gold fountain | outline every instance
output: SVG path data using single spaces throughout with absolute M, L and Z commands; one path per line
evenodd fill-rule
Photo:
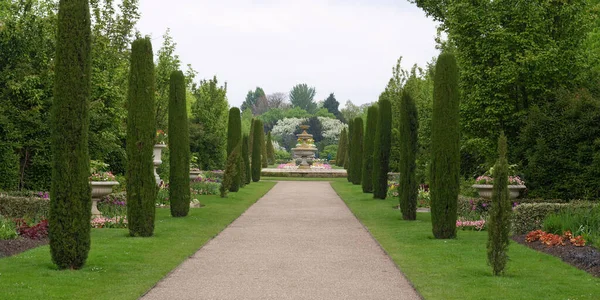
M 313 135 L 306 132 L 311 127 L 308 125 L 299 125 L 300 129 L 304 131 L 297 135 L 299 142 L 301 142 L 300 146 L 291 149 L 292 153 L 294 159 L 298 158 L 302 159 L 299 165 L 299 169 L 309 169 L 310 165 L 307 160 L 314 158 L 317 151 L 317 149 L 313 143 L 311 143 Z

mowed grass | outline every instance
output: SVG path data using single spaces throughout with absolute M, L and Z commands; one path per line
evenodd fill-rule
M 346 182 L 331 182 L 332 186 L 352 211 L 368 229 L 425 299 L 600 299 L 600 279 L 573 267 L 552 256 L 535 251 L 516 243 L 511 243 L 509 250 L 510 260 L 508 264 L 506 275 L 498 277 L 492 276 L 491 269 L 487 264 L 486 253 L 487 231 L 458 231 L 458 239 L 448 240 L 437 240 L 433 238 L 429 213 L 418 213 L 418 221 L 403 221 L 399 210 L 391 209 L 398 203 L 398 199 L 374 200 L 371 194 L 363 194 L 360 187 Z
M 137 299 L 156 284 L 162 278 L 220 232 L 276 184 L 273 182 L 260 182 L 250 184 L 236 193 L 230 193 L 227 199 L 216 196 L 203 196 L 199 199 L 205 207 L 192 209 L 186 218 L 171 218 L 169 209 L 157 209 L 157 217 L 154 237 L 146 238 L 129 238 L 127 229 L 92 229 L 92 245 L 86 265 L 81 271 L 58 271 L 52 263 L 48 246 L 40 247 L 12 257 L 0 259 L 0 299 Z

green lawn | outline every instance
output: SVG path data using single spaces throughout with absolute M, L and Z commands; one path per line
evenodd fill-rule
M 137 299 L 158 282 L 162 278 L 216 235 L 274 186 L 275 182 L 258 182 L 241 189 L 238 193 L 230 193 L 228 198 L 223 199 L 216 196 L 202 196 L 200 200 L 205 207 L 191 210 L 187 218 L 170 218 L 169 209 L 157 209 L 155 236 L 150 238 L 128 238 L 126 229 L 92 229 L 92 247 L 85 267 L 78 271 L 57 271 L 51 262 L 48 246 L 40 247 L 12 257 L 0 259 L 0 299 Z
M 506 275 L 501 277 L 492 276 L 491 269 L 486 262 L 486 250 L 487 232 L 459 231 L 457 240 L 433 240 L 429 213 L 418 213 L 418 221 L 403 221 L 399 211 L 391 208 L 398 203 L 396 199 L 374 200 L 371 194 L 363 194 L 359 186 L 344 182 L 334 181 L 331 185 L 404 273 L 414 286 L 425 299 L 598 299 L 600 294 L 600 279 L 573 267 L 552 256 L 537 252 L 519 244 L 512 243 L 509 250 L 510 259 Z

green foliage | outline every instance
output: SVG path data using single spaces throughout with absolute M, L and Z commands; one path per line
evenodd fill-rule
M 154 231 L 155 201 L 157 190 L 154 174 L 153 155 L 153 148 L 155 143 L 156 125 L 153 116 L 155 100 L 155 86 L 153 54 L 150 38 L 140 38 L 133 42 L 132 48 L 128 95 L 127 142 L 127 170 L 126 175 L 127 189 L 127 215 L 129 232 L 130 236 L 152 236 Z
M 267 136 L 266 147 L 267 157 L 267 161 L 269 165 L 274 164 L 275 162 L 275 152 L 271 136 L 271 132 L 269 132 Z
M 338 143 L 338 150 L 336 154 L 336 165 L 342 167 L 344 166 L 345 161 L 345 157 L 347 145 L 347 129 L 343 128 L 341 132 L 340 137 Z
M 61 0 L 59 4 L 58 29 L 56 46 L 54 96 L 51 118 L 51 145 L 53 157 L 52 168 L 51 204 L 49 218 L 49 233 L 52 261 L 61 269 L 81 269 L 89 255 L 90 243 L 91 191 L 88 178 L 90 174 L 88 144 L 89 118 L 88 112 L 91 84 L 91 37 L 89 5 L 88 1 L 71 1 Z
M 216 77 L 211 78 L 213 79 L 201 81 L 199 87 L 193 89 L 193 94 L 196 99 L 192 108 L 192 116 L 191 129 L 194 134 L 190 136 L 191 143 L 191 151 L 198 156 L 200 169 L 209 170 L 223 169 L 225 165 L 225 161 L 227 157 L 226 147 L 227 139 L 227 125 L 228 111 L 229 107 L 226 96 L 226 86 L 218 86 L 218 81 Z
M 317 109 L 317 105 L 314 101 L 314 97 L 316 93 L 315 87 L 310 87 L 306 84 L 298 84 L 293 87 L 289 94 L 289 98 L 291 103 L 293 107 L 298 107 L 310 113 L 314 113 Z
M 219 191 L 222 198 L 226 197 L 228 191 L 236 192 L 239 191 L 239 184 L 236 191 L 233 188 L 236 178 L 241 178 L 239 171 L 239 166 L 241 151 L 241 146 L 239 142 L 236 147 L 232 151 L 229 155 L 228 158 L 226 167 L 224 171 L 223 180 L 220 187 Z
M 494 181 L 492 195 L 492 203 L 487 226 L 488 230 L 487 252 L 488 264 L 492 265 L 493 275 L 503 274 L 508 260 L 508 255 L 509 237 L 511 229 L 511 218 L 512 206 L 509 197 L 508 180 L 507 143 L 506 136 L 503 134 L 499 137 L 498 146 L 499 159 L 494 167 L 493 175 Z
M 573 209 L 577 210 L 582 209 L 589 210 L 597 206 L 597 203 L 578 201 L 579 202 L 563 203 L 531 203 L 521 204 L 515 207 L 513 211 L 512 224 L 513 234 L 524 234 L 533 230 L 542 229 L 544 221 L 550 214 L 557 214 L 564 210 Z
M 16 225 L 15 223 L 12 219 L 3 217 L 4 216 L 0 215 L 0 240 L 10 240 L 18 238 L 18 234 L 16 230 Z
M 227 151 L 228 159 L 226 168 L 224 172 L 230 171 L 234 171 L 231 175 L 233 175 L 231 178 L 231 183 L 227 187 L 230 192 L 237 192 L 242 184 L 241 179 L 242 175 L 240 170 L 241 168 L 241 160 L 238 159 L 241 158 L 241 148 L 240 143 L 242 142 L 241 123 L 241 116 L 239 108 L 233 106 L 229 111 L 229 115 L 227 137 Z M 234 158 L 230 158 L 233 151 L 240 145 L 238 152 Z M 229 166 L 230 160 L 233 159 L 237 159 L 234 161 L 235 165 L 233 166 Z M 225 174 L 226 177 L 230 174 Z
M 391 102 L 387 99 L 385 94 L 381 94 L 378 104 L 378 113 L 377 128 L 375 134 L 375 139 L 373 153 L 373 193 L 375 199 L 385 199 L 387 195 L 388 183 L 389 162 L 391 145 L 392 108 L 391 106 Z
M 190 155 L 190 149 L 185 88 L 185 78 L 182 71 L 174 71 L 171 75 L 169 94 L 169 112 L 168 125 L 169 129 L 168 144 L 170 151 L 170 157 L 169 194 L 171 215 L 174 217 L 186 217 L 189 211 L 190 197 L 190 182 L 189 177 Z
M 524 172 L 530 196 L 548 198 L 579 199 L 600 199 L 600 181 L 596 179 L 600 176 L 600 111 L 600 98 L 592 96 L 588 91 L 582 89 L 572 92 L 561 91 L 556 102 L 539 107 L 533 107 L 530 111 L 527 123 L 520 137 L 523 145 L 527 145 L 525 152 Z
M 170 29 L 167 29 L 163 36 L 163 43 L 157 54 L 157 59 L 155 71 L 156 73 L 156 100 L 155 111 L 156 125 L 157 129 L 167 131 L 168 127 L 169 95 L 170 79 L 172 72 L 179 70 L 181 66 L 181 62 L 178 55 L 175 54 L 176 44 L 170 34 Z
M 321 158 L 331 160 L 336 160 L 337 156 L 336 157 L 338 150 L 338 145 L 328 145 L 324 147 L 323 151 L 321 151 L 319 155 L 320 155 Z
M 418 148 L 418 113 L 416 105 L 409 92 L 405 89 L 402 94 L 399 119 L 400 119 L 399 129 L 400 137 L 399 186 L 399 199 L 400 207 L 404 220 L 416 220 L 416 216 L 418 189 L 418 183 L 415 176 L 416 170 L 416 160 Z
M 258 120 L 254 120 L 253 125 L 253 129 L 252 156 L 251 162 L 252 174 L 252 181 L 257 182 L 260 180 L 261 170 L 262 142 L 261 144 L 262 138 L 264 134 L 262 125 L 262 121 Z
M 366 128 L 366 134 L 364 134 L 363 148 L 361 180 L 362 189 L 363 193 L 373 193 L 373 163 L 374 141 L 373 137 L 368 133 L 376 132 L 377 127 L 378 115 L 378 107 L 374 105 L 368 108 L 368 114 Z
M 260 98 L 265 98 L 266 100 L 266 95 L 263 89 L 259 87 L 256 87 L 255 91 L 250 90 L 247 95 L 245 100 L 241 106 L 241 110 L 243 111 L 250 110 L 254 115 L 256 104 Z
M 250 166 L 249 146 L 249 142 L 248 135 L 244 134 L 243 136 L 242 143 L 242 157 L 244 166 L 244 170 L 245 174 L 243 177 L 244 179 L 244 184 L 250 184 L 252 180 L 252 174 Z
M 352 182 L 352 167 L 351 160 L 353 156 L 352 155 L 353 147 L 352 141 L 353 137 L 354 121 L 353 123 L 354 118 L 349 120 L 348 127 L 348 133 L 346 153 L 344 161 L 344 167 L 347 171 L 347 178 L 348 182 Z
M 336 99 L 334 93 L 331 93 L 328 97 L 323 103 L 323 108 L 327 109 L 328 112 L 332 114 L 339 120 L 343 122 L 344 122 L 344 119 L 341 112 L 339 110 L 339 103 Z
M 20 196 L 14 195 L 0 195 L 0 215 L 10 218 L 24 218 L 41 219 L 49 217 L 50 207 L 50 200 L 27 195 Z
M 560 212 L 548 215 L 544 220 L 543 225 L 543 229 L 548 232 L 561 235 L 566 231 L 570 231 L 575 236 L 581 235 L 587 241 L 596 246 L 600 245 L 600 207 L 598 206 L 592 209 L 577 209 L 569 208 L 565 209 Z
M 267 149 L 266 138 L 264 132 L 264 128 L 261 135 L 260 145 L 261 143 L 261 164 L 262 168 L 264 168 L 268 167 Z M 262 125 L 262 121 L 261 124 L 261 128 L 263 128 Z
M 352 142 L 353 151 L 352 152 L 352 157 L 350 161 L 351 164 L 352 174 L 351 182 L 356 185 L 361 184 L 361 177 L 363 149 L 363 136 L 364 128 L 363 121 L 361 117 L 354 118 L 354 124 Z
M 457 203 L 460 183 L 459 178 L 460 165 L 459 130 L 459 105 L 458 70 L 453 53 L 443 52 L 438 58 L 436 65 L 432 122 L 431 151 L 432 155 L 430 188 L 431 192 L 431 207 L 433 231 L 435 238 L 444 239 L 456 237 Z

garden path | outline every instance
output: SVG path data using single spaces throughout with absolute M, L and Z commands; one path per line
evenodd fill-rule
M 369 299 L 421 299 L 393 262 L 350 211 L 327 182 L 278 182 L 275 187 L 216 237 L 208 243 L 149 291 L 142 299 Z

